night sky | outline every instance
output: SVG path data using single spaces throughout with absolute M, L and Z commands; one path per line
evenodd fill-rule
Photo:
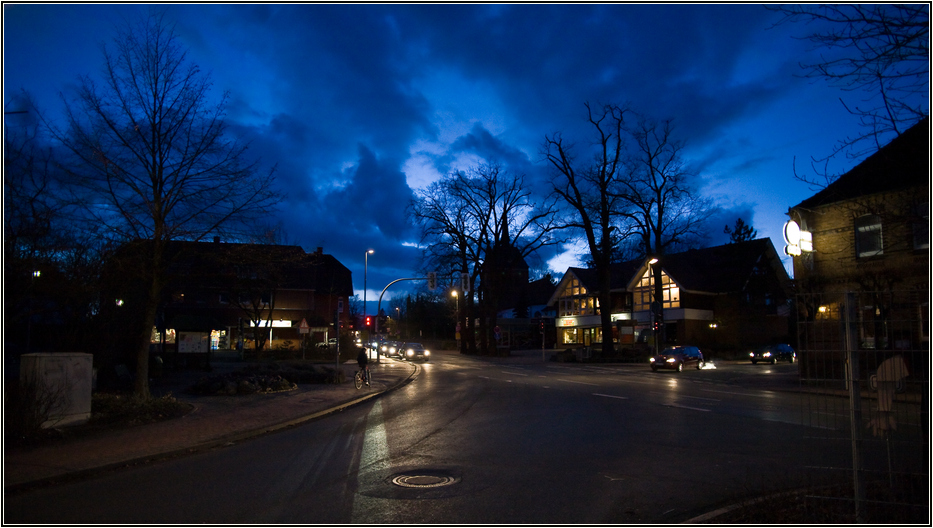
M 773 26 L 780 16 L 757 5 L 259 5 L 160 5 L 195 63 L 212 76 L 215 97 L 229 91 L 228 126 L 252 144 L 249 152 L 267 166 L 278 164 L 278 183 L 285 196 L 276 218 L 286 229 L 287 241 L 311 251 L 320 246 L 352 270 L 355 290 L 362 298 L 365 251 L 370 248 L 367 285 L 371 312 L 382 288 L 393 279 L 414 276 L 419 254 L 417 234 L 405 213 L 413 192 L 451 171 L 494 161 L 540 185 L 547 181 L 550 168 L 543 162 L 543 137 L 558 132 L 582 144 L 589 138 L 584 103 L 627 103 L 634 109 L 658 119 L 673 118 L 690 167 L 699 175 L 700 194 L 712 198 L 719 210 L 710 217 L 708 246 L 727 242 L 723 227 L 741 217 L 782 251 L 781 229 L 787 209 L 815 192 L 794 178 L 794 158 L 799 172 L 812 173 L 809 159 L 829 154 L 836 142 L 858 129 L 858 119 L 848 114 L 838 99 L 857 102 L 863 97 L 802 76 L 800 64 L 816 60 L 809 41 L 798 39 L 815 28 L 798 24 Z M 101 44 L 108 44 L 121 19 L 147 13 L 148 5 L 8 5 L 3 5 L 4 105 L 9 112 L 20 88 L 31 92 L 42 111 L 55 120 L 80 74 L 98 75 L 102 65 Z M 568 266 L 577 266 L 578 248 L 551 249 L 532 265 L 560 276 Z M 857 161 L 842 159 L 828 169 L 842 173 Z

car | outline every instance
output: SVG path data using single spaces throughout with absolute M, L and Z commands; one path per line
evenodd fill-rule
M 400 344 L 393 341 L 387 341 L 382 343 L 379 348 L 380 354 L 389 357 L 401 357 Z
M 320 348 L 325 348 L 323 349 L 335 347 L 337 344 L 337 339 L 335 338 L 330 338 L 329 340 L 325 342 L 321 342 L 317 343 L 317 347 Z
M 685 366 L 694 365 L 697 370 L 701 369 L 705 363 L 702 353 L 697 346 L 674 346 L 665 348 L 661 354 L 651 357 L 650 362 L 652 371 L 656 371 L 659 369 L 670 369 L 678 371 L 682 371 Z
M 759 348 L 749 353 L 750 359 L 752 364 L 757 364 L 759 361 L 768 362 L 775 365 L 778 361 L 787 361 L 793 364 L 796 360 L 796 354 L 794 349 L 788 344 L 770 344 Z
M 405 343 L 400 349 L 403 355 L 402 358 L 409 360 L 422 360 L 427 361 L 430 355 L 430 351 L 424 348 L 422 344 L 418 343 Z

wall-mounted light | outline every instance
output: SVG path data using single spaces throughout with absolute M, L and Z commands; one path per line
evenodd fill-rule
M 821 313 L 825 313 L 828 311 L 828 307 L 824 305 L 820 305 L 822 306 L 819 306 L 818 311 Z

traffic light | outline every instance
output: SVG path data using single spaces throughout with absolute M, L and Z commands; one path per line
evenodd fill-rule
M 539 329 L 541 334 L 543 334 L 545 329 L 544 320 L 541 320 L 539 323 Z
M 365 326 L 369 327 L 370 325 L 371 327 L 371 316 L 366 316 L 365 321 Z
M 437 285 L 436 276 L 436 272 L 430 272 L 427 274 L 428 284 L 428 288 L 432 291 L 436 290 Z

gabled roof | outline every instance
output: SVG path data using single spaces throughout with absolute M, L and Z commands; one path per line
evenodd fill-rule
M 792 208 L 813 208 L 859 197 L 884 192 L 895 191 L 916 186 L 928 185 L 930 176 L 929 155 L 930 150 L 929 135 L 930 120 L 926 117 L 823 189 Z
M 743 291 L 754 270 L 762 266 L 770 266 L 781 284 L 788 284 L 789 278 L 769 237 L 684 252 L 662 256 L 661 267 L 682 289 L 687 291 L 720 294 Z
M 766 266 L 771 268 L 782 285 L 789 284 L 790 279 L 770 239 L 762 238 L 754 240 L 689 251 L 661 256 L 661 267 L 682 290 L 697 293 L 722 294 L 742 291 L 756 270 Z M 611 291 L 626 290 L 640 278 L 647 266 L 647 258 L 613 265 L 611 269 Z M 590 293 L 598 291 L 595 269 L 570 267 L 566 272 L 548 304 L 556 302 L 565 278 L 576 277 Z
M 596 270 L 593 268 L 586 268 L 570 267 L 555 287 L 547 304 L 552 305 L 558 298 L 564 279 L 570 276 L 576 277 L 584 288 L 589 292 L 597 292 L 599 288 Z M 610 291 L 614 291 L 625 290 L 629 280 L 643 262 L 634 260 L 632 261 L 612 264 L 610 267 Z

